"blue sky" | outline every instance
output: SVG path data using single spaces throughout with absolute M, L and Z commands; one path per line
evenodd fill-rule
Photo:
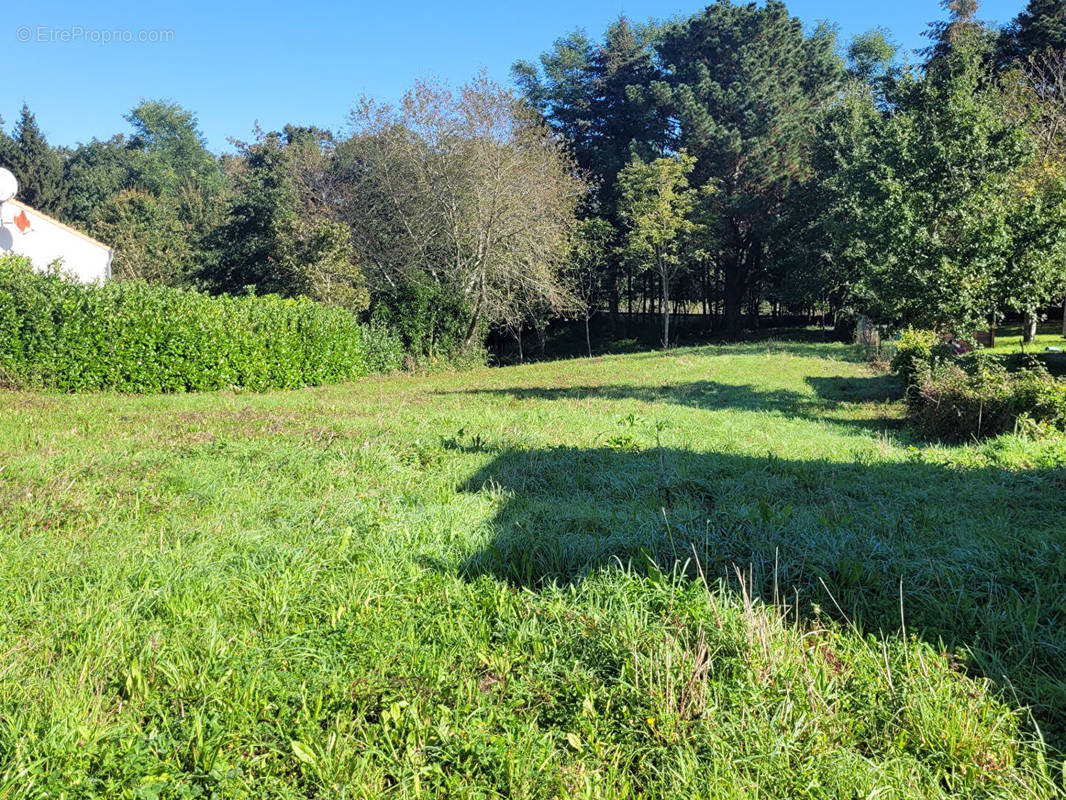
M 693 13 L 704 4 L 679 0 L 537 0 L 533 3 L 411 0 L 338 4 L 319 2 L 194 2 L 157 4 L 116 0 L 93 10 L 91 2 L 7 2 L 0 20 L 0 52 L 4 55 L 6 79 L 0 93 L 0 114 L 9 130 L 23 101 L 28 102 L 51 143 L 68 145 L 129 130 L 121 116 L 142 99 L 168 99 L 195 111 L 212 150 L 227 150 L 227 137 L 248 138 L 256 121 L 269 130 L 290 122 L 340 129 L 352 104 L 362 93 L 386 100 L 398 98 L 416 77 L 434 75 L 459 83 L 483 68 L 498 80 L 509 81 L 509 67 L 517 58 L 533 59 L 559 37 L 578 27 L 598 36 L 609 21 L 623 13 L 635 21 Z M 789 0 L 789 9 L 810 24 L 825 18 L 838 24 L 844 37 L 877 26 L 887 27 L 907 50 L 922 46 L 925 24 L 942 15 L 936 0 L 897 0 L 887 3 L 846 0 Z M 1024 0 L 986 0 L 980 16 L 990 21 L 1007 22 L 1024 6 Z M 116 41 L 117 37 L 140 37 L 165 41 Z

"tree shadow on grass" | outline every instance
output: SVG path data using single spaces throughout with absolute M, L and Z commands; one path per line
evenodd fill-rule
M 823 377 L 806 377 L 806 382 L 822 400 L 835 403 L 878 402 L 890 402 L 903 399 L 903 387 L 901 379 L 893 373 L 862 377 L 847 377 L 843 376 Z
M 463 390 L 462 394 L 508 397 L 518 400 L 583 400 L 590 398 L 613 400 L 634 400 L 651 403 L 666 402 L 703 409 L 732 408 L 746 410 L 794 412 L 811 399 L 798 392 L 787 390 L 761 390 L 749 385 L 723 383 L 706 380 L 656 386 L 645 384 L 603 384 L 556 387 L 512 387 Z
M 663 384 L 658 386 L 645 384 L 609 384 L 550 387 L 543 386 L 469 389 L 454 393 L 492 397 L 506 397 L 521 401 L 546 401 L 599 399 L 612 400 L 635 400 L 647 403 L 666 403 L 707 410 L 734 410 L 754 412 L 773 412 L 785 417 L 813 421 L 878 432 L 901 427 L 901 419 L 883 414 L 873 418 L 841 418 L 831 413 L 845 408 L 848 403 L 875 402 L 890 402 L 900 399 L 902 395 L 899 379 L 892 375 L 865 377 L 808 377 L 807 382 L 814 390 L 814 396 L 788 389 L 762 389 L 746 384 L 736 384 L 707 380 Z
M 463 491 L 496 493 L 499 505 L 491 542 L 461 565 L 465 577 L 488 575 L 524 588 L 579 581 L 595 571 L 619 564 L 638 570 L 684 563 L 694 577 L 696 558 L 709 578 L 731 576 L 735 565 L 752 571 L 755 590 L 769 602 L 775 591 L 798 592 L 800 612 L 838 607 L 860 630 L 875 634 L 899 630 L 901 584 L 907 632 L 975 654 L 972 668 L 1011 690 L 1030 706 L 1052 744 L 1062 748 L 1066 735 L 1066 533 L 1061 521 L 1066 508 L 1066 468 L 1017 471 L 994 468 L 963 470 L 921 462 L 800 460 L 675 449 L 632 451 L 608 448 L 483 449 L 495 456 L 461 487 Z
M 770 331 L 762 338 L 752 338 L 748 336 L 740 340 L 717 339 L 709 342 L 699 342 L 665 350 L 660 347 L 641 347 L 635 350 L 622 349 L 609 354 L 626 353 L 628 361 L 672 359 L 682 359 L 687 357 L 708 355 L 739 356 L 787 355 L 802 358 L 831 359 L 853 363 L 864 363 L 869 361 L 869 356 L 862 348 L 852 345 L 827 342 L 824 335 L 812 332 L 812 336 L 802 337 L 780 331 Z

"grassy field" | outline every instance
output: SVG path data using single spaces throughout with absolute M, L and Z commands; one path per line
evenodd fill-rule
M 844 345 L 763 342 L 424 376 L 399 376 L 287 393 L 149 397 L 0 395 L 0 797 L 338 797 L 957 798 L 1063 796 L 1062 748 L 1066 735 L 1066 443 L 1004 439 L 954 449 L 914 440 L 902 426 L 896 379 L 874 373 Z

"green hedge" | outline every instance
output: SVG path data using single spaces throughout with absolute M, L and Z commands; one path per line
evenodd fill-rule
M 276 296 L 217 296 L 136 282 L 111 282 L 102 286 L 82 285 L 54 272 L 36 273 L 24 258 L 0 256 L 0 379 L 8 385 L 73 391 L 172 392 L 242 388 L 254 390 L 297 387 L 339 381 L 398 368 L 404 355 L 399 339 L 382 327 L 361 325 L 351 313 L 303 299 L 286 299 Z

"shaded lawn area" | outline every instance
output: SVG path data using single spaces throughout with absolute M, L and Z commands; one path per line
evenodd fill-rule
M 947 448 L 916 440 L 904 429 L 896 379 L 869 371 L 855 348 L 766 341 L 427 376 L 397 376 L 287 393 L 166 397 L 0 395 L 0 796 L 216 796 L 683 797 L 1008 797 L 1061 795 L 1061 748 L 1066 732 L 1066 445 L 1005 439 Z M 1052 746 L 1046 760 L 1032 720 Z

